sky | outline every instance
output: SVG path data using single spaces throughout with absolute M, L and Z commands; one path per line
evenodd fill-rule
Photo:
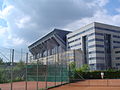
M 120 26 L 120 0 L 0 0 L 0 47 L 7 48 L 22 49 L 20 48 L 26 49 L 29 47 L 27 46 L 39 39 L 47 33 L 48 33 L 54 29 L 55 28 L 73 31 L 78 29 L 83 26 L 95 21 L 98 22 L 114 25 Z

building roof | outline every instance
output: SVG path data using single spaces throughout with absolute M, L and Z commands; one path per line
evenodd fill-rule
M 54 29 L 54 30 L 43 37 L 38 40 L 32 44 L 27 47 L 29 48 L 35 45 L 40 42 L 42 42 L 46 40 L 53 35 L 55 35 L 59 37 L 64 44 L 66 41 L 66 34 L 70 33 L 70 31 L 67 31 L 59 29 Z

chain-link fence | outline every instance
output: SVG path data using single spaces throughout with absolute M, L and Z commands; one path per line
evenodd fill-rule
M 65 84 L 70 83 L 71 86 L 72 85 L 76 84 L 82 86 L 120 86 L 120 70 L 112 71 L 87 71 L 89 70 L 85 67 L 80 68 L 77 59 L 81 60 L 79 59 L 81 58 L 74 58 L 77 57 L 73 55 L 80 55 L 79 51 L 76 52 L 76 53 L 73 51 L 65 51 L 61 49 L 56 48 L 53 52 L 55 53 L 51 55 L 48 55 L 48 52 L 46 52 L 46 56 L 37 58 L 35 59 L 30 53 L 26 53 L 23 49 L 18 50 L 5 48 L 0 48 L 0 89 L 5 90 L 33 90 L 46 89 L 58 86 Z M 101 77 L 101 72 L 105 73 L 104 74 L 104 78 L 102 80 Z M 74 64 L 78 64 L 75 66 L 77 67 L 76 69 Z M 74 82 L 76 83 L 71 83 L 69 82 Z
M 0 89 L 3 90 L 41 90 L 46 89 L 60 85 L 62 85 L 68 83 L 69 83 L 69 69 L 68 64 L 66 58 L 66 54 L 62 50 L 60 51 L 59 52 L 57 48 L 54 50 L 55 54 L 35 59 L 32 58 L 34 57 L 30 54 L 25 52 L 23 49 L 19 50 L 4 48 L 0 48 Z
M 92 71 L 90 70 L 88 65 L 83 65 L 83 67 L 79 68 L 72 67 L 70 70 L 70 80 L 71 84 L 70 82 L 71 85 L 80 86 L 87 87 L 85 86 L 97 87 L 101 86 L 101 87 L 105 86 L 106 87 L 120 87 L 120 70 L 112 69 L 104 70 L 100 70 Z

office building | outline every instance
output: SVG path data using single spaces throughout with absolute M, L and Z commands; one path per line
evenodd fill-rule
M 116 59 L 116 55 L 115 51 L 119 49 L 116 48 L 120 48 L 120 27 L 104 24 L 96 22 L 94 22 L 92 23 L 87 25 L 77 30 L 72 32 L 72 33 L 67 34 L 67 46 L 68 50 L 81 49 L 83 51 L 84 55 L 84 64 L 88 64 L 89 65 L 91 70 L 104 70 L 112 68 L 115 68 L 120 66 L 120 61 L 119 63 L 120 56 L 118 55 Z

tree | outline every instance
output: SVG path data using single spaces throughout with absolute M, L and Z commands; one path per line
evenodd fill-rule
M 20 68 L 24 68 L 25 66 L 25 62 L 21 60 L 17 63 L 17 67 Z
M 90 70 L 90 68 L 88 64 L 84 64 L 82 67 L 75 69 L 79 72 L 89 72 Z
M 2 58 L 0 56 L 0 65 L 3 65 L 4 63 Z
M 75 62 L 72 62 L 68 65 L 70 66 L 70 70 L 75 71 L 76 67 L 76 66 Z

